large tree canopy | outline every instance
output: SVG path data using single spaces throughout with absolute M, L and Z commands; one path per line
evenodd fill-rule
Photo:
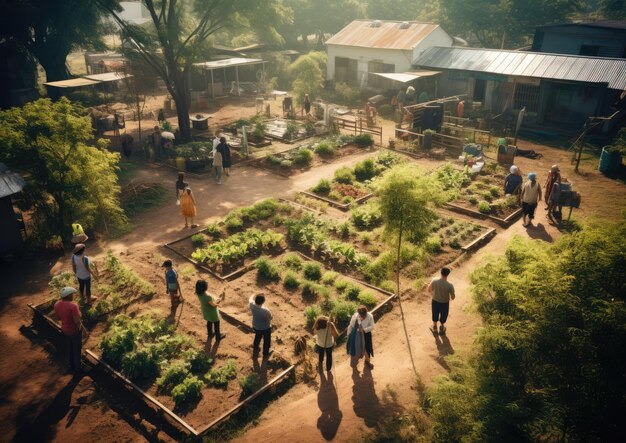
M 105 33 L 105 23 L 102 19 L 102 11 L 93 1 L 75 0 L 3 0 L 0 18 L 0 39 L 15 40 L 34 56 L 45 70 L 47 81 L 55 81 L 69 78 L 70 74 L 66 65 L 66 60 L 69 53 L 79 47 L 101 50 L 106 48 L 101 38 Z M 101 0 L 111 8 L 117 8 L 118 0 Z
M 0 160 L 15 170 L 28 174 L 27 185 L 23 193 L 33 204 L 35 229 L 42 241 L 50 236 L 69 232 L 71 222 L 78 221 L 86 227 L 107 226 L 119 226 L 125 222 L 125 217 L 119 203 L 119 187 L 116 172 L 120 154 L 109 152 L 106 148 L 108 141 L 102 139 L 94 146 L 90 119 L 85 109 L 63 98 L 54 104 L 47 98 L 26 104 L 23 108 L 14 108 L 0 112 Z
M 111 13 L 121 27 L 127 42 L 163 80 L 176 105 L 181 140 L 188 140 L 191 134 L 189 117 L 190 97 L 190 71 L 194 63 L 200 61 L 207 50 L 207 39 L 221 29 L 236 26 L 247 26 L 259 35 L 263 35 L 267 38 L 277 38 L 276 33 L 271 30 L 273 24 L 279 23 L 283 16 L 278 4 L 273 0 L 142 0 L 142 4 L 147 8 L 151 20 L 150 27 L 137 26 L 125 21 L 106 0 L 97 0 L 98 4 Z

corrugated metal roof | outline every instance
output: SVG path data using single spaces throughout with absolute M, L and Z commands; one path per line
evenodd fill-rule
M 21 176 L 8 170 L 8 169 L 4 163 L 0 163 L 0 198 L 6 197 L 21 191 L 24 187 L 25 183 Z
M 44 83 L 44 85 L 49 86 L 60 88 L 74 88 L 93 85 L 100 83 L 99 81 L 90 80 L 85 78 L 75 78 L 71 79 Z
M 380 26 L 376 27 L 372 26 L 373 20 L 354 20 L 341 30 L 326 41 L 327 45 L 354 46 L 371 48 L 390 49 L 411 50 L 420 42 L 434 31 L 440 25 L 428 23 L 408 22 L 408 26 L 403 30 L 401 26 L 403 22 L 395 21 L 376 21 Z
M 212 70 L 220 68 L 232 67 L 246 65 L 252 65 L 264 63 L 266 62 L 261 59 L 241 58 L 234 57 L 236 58 L 231 58 L 220 60 L 209 61 L 207 62 L 194 63 L 194 65 L 208 70 Z
M 513 76 L 607 84 L 610 89 L 626 90 L 626 59 L 576 56 L 531 52 L 465 48 L 433 47 L 425 51 L 414 64 L 425 68 L 463 70 Z
M 536 29 L 558 28 L 563 27 L 587 27 L 598 28 L 621 29 L 626 29 L 626 20 L 602 20 L 600 21 L 594 21 L 575 23 L 568 23 L 548 25 L 540 26 Z

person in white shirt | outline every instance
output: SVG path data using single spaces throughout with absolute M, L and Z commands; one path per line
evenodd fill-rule
M 91 270 L 89 257 L 84 254 L 86 248 L 85 244 L 80 243 L 75 246 L 73 251 L 72 262 L 72 267 L 79 283 L 79 290 L 81 298 L 86 296 L 87 305 L 91 304 L 91 280 L 92 270 Z
M 319 316 L 314 323 L 313 330 L 315 334 L 316 342 L 315 349 L 319 356 L 319 370 L 322 370 L 324 359 L 324 354 L 326 354 L 326 370 L 330 372 L 332 368 L 332 353 L 335 342 L 339 335 L 334 323 L 324 316 Z
M 360 358 L 365 356 L 365 366 L 373 367 L 369 359 L 373 356 L 372 332 L 375 326 L 375 323 L 372 314 L 368 312 L 367 307 L 361 305 L 352 317 L 347 331 L 348 341 L 348 352 L 352 357 L 351 365 L 354 367 Z

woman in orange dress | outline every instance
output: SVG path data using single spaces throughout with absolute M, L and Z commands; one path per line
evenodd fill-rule
M 180 196 L 180 204 L 181 212 L 185 220 L 185 228 L 189 227 L 188 218 L 190 222 L 191 228 L 195 228 L 199 225 L 194 224 L 194 218 L 196 215 L 196 204 L 195 199 L 190 188 L 186 187 Z

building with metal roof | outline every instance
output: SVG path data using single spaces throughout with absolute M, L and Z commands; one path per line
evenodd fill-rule
M 439 25 L 430 23 L 373 20 L 362 19 L 353 21 L 326 41 L 328 58 L 327 69 L 327 79 L 339 83 L 345 83 L 352 86 L 381 88 L 386 84 L 384 79 L 370 74 L 377 73 L 383 74 L 411 72 L 411 64 L 430 46 L 452 46 L 453 38 L 444 31 Z
M 441 70 L 439 93 L 444 95 L 468 94 L 471 100 L 481 102 L 485 108 L 497 114 L 510 110 L 526 109 L 531 122 L 561 126 L 577 127 L 583 124 L 589 116 L 606 116 L 612 114 L 611 106 L 619 100 L 619 96 L 626 88 L 626 60 L 622 59 L 577 56 L 531 52 L 467 48 L 434 47 L 427 50 L 415 63 L 419 68 Z
M 615 20 L 606 20 L 602 21 L 573 23 L 542 26 L 536 28 L 532 47 L 532 51 L 564 54 L 621 58 L 626 58 L 626 20 L 619 21 Z

